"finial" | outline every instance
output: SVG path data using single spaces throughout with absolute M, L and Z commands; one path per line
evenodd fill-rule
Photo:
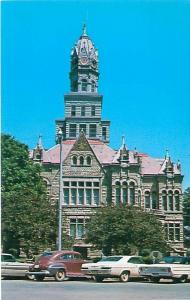
M 169 150 L 167 148 L 166 151 L 165 159 L 168 160 L 170 159 Z
M 122 135 L 122 147 L 126 146 L 125 145 L 125 137 L 126 136 Z
M 83 27 L 83 31 L 82 35 L 84 36 L 85 35 L 86 36 L 87 35 L 86 30 L 86 24 L 84 24 Z
M 37 143 L 37 147 L 41 148 L 42 149 L 43 149 L 42 140 L 42 135 L 39 135 L 38 142 Z

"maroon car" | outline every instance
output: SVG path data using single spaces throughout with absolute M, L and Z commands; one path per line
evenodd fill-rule
M 46 277 L 54 277 L 56 281 L 61 281 L 65 280 L 66 276 L 67 278 L 76 277 L 85 277 L 85 276 L 81 271 L 81 267 L 84 262 L 85 262 L 81 257 L 80 253 L 73 251 L 64 250 L 62 251 L 54 251 L 44 252 L 29 269 L 28 275 L 34 275 L 36 280 L 41 281 Z

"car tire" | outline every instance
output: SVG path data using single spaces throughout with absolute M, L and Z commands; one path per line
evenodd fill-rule
M 130 277 L 129 274 L 129 272 L 125 271 L 121 273 L 120 277 L 120 281 L 126 283 L 124 282 L 128 282 Z
M 103 281 L 104 277 L 100 276 L 95 276 L 95 281 L 100 283 L 101 282 Z
M 35 275 L 36 282 L 37 281 L 43 281 L 45 276 L 43 275 Z
M 35 275 L 32 275 L 28 274 L 24 277 L 28 280 L 34 280 L 35 279 Z
M 153 283 L 159 283 L 160 279 L 159 277 L 152 277 L 151 280 Z
M 186 283 L 188 278 L 188 276 L 184 275 L 183 275 L 179 278 L 177 278 L 173 279 L 173 282 L 176 283 Z
M 60 282 L 65 280 L 66 276 L 66 274 L 64 270 L 63 269 L 59 269 L 55 274 L 55 276 L 54 276 L 56 281 Z

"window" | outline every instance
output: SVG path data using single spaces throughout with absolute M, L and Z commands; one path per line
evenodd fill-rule
M 134 184 L 132 181 L 129 186 L 129 196 L 130 204 L 133 205 L 135 204 L 135 189 Z
M 92 185 L 92 182 L 86 182 L 86 186 L 89 187 L 93 186 Z
M 69 127 L 69 136 L 75 138 L 76 136 L 76 124 L 70 124 Z
M 90 166 L 91 164 L 91 157 L 89 156 L 87 156 L 86 161 L 87 165 Z
M 91 204 L 92 200 L 91 202 L 92 198 L 92 190 L 90 189 L 86 189 L 86 203 L 87 205 L 91 205 Z
M 157 194 L 154 190 L 152 193 L 152 209 L 157 209 Z
M 151 192 L 147 191 L 145 193 L 145 208 L 149 209 L 150 207 L 151 209 L 150 197 L 150 193 Z
M 64 204 L 67 204 L 68 206 L 69 202 L 69 189 L 64 189 L 63 192 L 64 200 Z
M 78 189 L 78 203 L 79 205 L 83 205 L 84 203 L 84 189 Z
M 76 116 L 76 106 L 71 106 L 71 116 Z
M 164 210 L 167 210 L 167 198 L 166 191 L 162 191 L 162 206 Z
M 180 241 L 180 224 L 175 224 L 175 239 L 176 241 Z
M 84 164 L 84 157 L 82 156 L 80 156 L 79 161 L 80 161 L 80 165 L 83 166 Z
M 106 127 L 102 127 L 102 139 L 105 141 L 107 138 L 107 128 Z
M 78 182 L 78 184 L 81 188 L 81 185 L 83 187 L 84 186 L 84 182 Z
M 77 157 L 75 156 L 73 156 L 72 160 L 72 164 L 75 165 L 77 165 Z
M 95 92 L 95 83 L 96 82 L 92 81 L 91 88 L 91 92 Z
M 115 184 L 115 202 L 117 206 L 118 204 L 119 206 L 121 197 L 120 188 L 120 183 L 118 180 Z
M 81 86 L 81 90 L 86 92 L 87 90 L 87 81 L 88 80 L 84 79 L 83 78 Z
M 70 236 L 74 238 L 82 238 L 84 235 L 84 230 L 85 226 L 84 219 L 70 219 Z
M 180 224 L 178 223 L 166 223 L 165 225 L 165 229 L 166 239 L 170 241 L 180 241 Z
M 93 185 L 95 187 L 99 187 L 99 182 L 94 182 Z
M 138 194 L 138 205 L 141 206 L 141 191 L 139 189 Z
M 174 224 L 173 223 L 169 223 L 169 240 L 173 241 L 174 239 Z
M 90 129 L 89 127 L 90 131 L 89 137 L 90 136 L 92 138 L 96 138 L 96 124 L 90 124 Z
M 180 210 L 180 206 L 179 193 L 177 190 L 174 195 L 175 205 L 175 210 L 178 211 Z
M 95 116 L 95 114 L 96 110 L 95 112 L 96 108 L 94 104 L 92 107 L 91 105 L 91 116 Z
M 86 112 L 85 110 L 85 106 L 81 106 L 81 116 L 85 116 Z
M 76 205 L 77 201 L 77 190 L 75 189 L 71 189 L 71 204 Z
M 123 183 L 122 194 L 122 200 L 123 204 L 127 204 L 128 200 L 128 194 L 127 183 L 125 182 Z
M 77 182 L 76 181 L 72 181 L 71 184 L 71 186 L 75 186 L 76 187 L 77 186 Z
M 173 195 L 172 191 L 169 191 L 168 196 L 168 206 L 169 210 L 173 210 Z
M 95 205 L 99 205 L 99 189 L 93 189 L 93 193 L 94 203 Z
M 86 136 L 86 124 L 80 124 L 79 126 L 79 130 L 80 132 L 83 131 Z

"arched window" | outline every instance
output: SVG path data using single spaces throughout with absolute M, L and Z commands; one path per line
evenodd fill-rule
M 119 205 L 120 203 L 120 199 L 121 195 L 120 191 L 121 192 L 120 186 L 120 182 L 118 180 L 115 184 L 115 197 L 116 205 Z
M 81 90 L 83 91 L 87 91 L 87 80 L 86 79 L 82 79 L 81 84 Z
M 72 163 L 73 165 L 77 165 L 77 158 L 78 157 L 74 156 L 72 158 Z
M 125 206 L 128 202 L 128 193 L 127 182 L 123 182 L 122 187 L 122 201 Z
M 162 191 L 162 206 L 164 210 L 167 210 L 167 196 L 166 191 Z
M 139 189 L 138 194 L 138 204 L 140 208 L 141 206 L 141 191 Z
M 173 212 L 173 207 L 174 209 L 173 204 L 173 193 L 174 192 L 170 191 L 168 193 L 168 206 L 169 210 L 172 210 Z
M 89 156 L 87 156 L 86 161 L 87 165 L 90 166 L 91 164 L 91 157 Z
M 91 92 L 95 92 L 95 83 L 96 82 L 92 81 L 91 88 Z
M 150 194 L 149 190 L 148 192 L 147 190 L 145 193 L 145 208 L 147 209 L 151 208 Z
M 84 157 L 82 156 L 80 156 L 79 161 L 80 161 L 80 165 L 83 166 L 84 164 Z
M 134 182 L 130 182 L 129 187 L 129 200 L 131 205 L 134 205 L 135 203 L 135 186 Z
M 179 191 L 175 191 L 174 195 L 175 205 L 175 210 L 178 211 L 180 210 L 180 204 Z
M 152 209 L 157 209 L 158 207 L 157 199 L 157 195 L 156 191 L 153 191 L 152 194 Z

